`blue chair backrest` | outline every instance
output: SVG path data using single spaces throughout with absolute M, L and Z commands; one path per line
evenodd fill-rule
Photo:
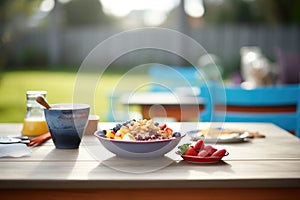
M 245 89 L 237 86 L 227 87 L 225 88 L 226 98 L 226 105 L 247 106 L 271 106 L 292 105 L 296 105 L 298 100 L 298 84 L 290 84 L 292 85 L 270 86 L 266 86 L 253 89 Z M 223 88 L 220 89 L 223 90 Z
M 189 87 L 198 85 L 199 80 L 197 76 L 196 70 L 194 67 L 172 66 L 172 67 L 160 65 L 155 65 L 150 67 L 148 73 L 153 83 L 150 88 L 150 91 L 155 92 L 172 92 L 173 89 L 177 87 Z
M 205 107 L 204 111 L 200 112 L 200 117 L 201 121 L 210 121 L 210 118 L 212 110 L 212 100 L 210 92 L 210 86 L 204 83 L 203 79 L 195 67 L 181 66 L 172 66 L 172 67 L 160 65 L 155 65 L 150 67 L 148 73 L 153 83 L 150 88 L 150 92 L 171 92 L 177 87 L 200 87 L 200 97 L 202 97 L 204 101 Z
M 298 97 L 297 112 L 297 126 L 296 135 L 299 139 L 300 137 L 300 84 L 298 84 Z
M 220 113 L 217 110 L 215 113 L 215 121 L 222 121 L 225 119 L 226 122 L 269 122 L 273 123 L 286 130 L 291 131 L 295 131 L 298 137 L 300 136 L 299 129 L 300 124 L 299 119 L 300 119 L 299 102 L 300 95 L 299 92 L 300 84 L 289 84 L 291 85 L 273 86 L 267 86 L 254 89 L 247 90 L 240 87 L 226 87 L 225 89 L 226 99 L 218 98 L 218 95 L 214 96 L 216 104 L 221 104 L 226 105 L 226 112 Z M 232 111 L 232 108 L 237 108 L 239 107 L 249 110 L 244 112 L 240 109 L 237 111 Z M 225 90 L 216 87 L 215 94 L 218 94 L 218 89 L 219 90 Z M 265 108 L 268 110 L 263 112 L 255 110 L 262 110 Z M 280 111 L 276 112 L 277 109 L 283 109 Z

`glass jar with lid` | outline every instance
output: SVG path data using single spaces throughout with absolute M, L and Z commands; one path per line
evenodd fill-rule
M 38 136 L 43 134 L 49 132 L 49 130 L 45 120 L 43 108 L 41 105 L 36 102 L 36 97 L 38 96 L 42 96 L 46 97 L 46 91 L 27 91 L 26 94 L 26 105 L 27 109 L 23 124 L 22 135 L 25 136 L 33 137 L 34 136 Z

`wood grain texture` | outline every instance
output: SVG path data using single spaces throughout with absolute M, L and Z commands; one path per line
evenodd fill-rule
M 20 199 L 27 200 L 38 200 L 42 199 L 47 200 L 61 199 L 68 200 L 94 199 L 139 200 L 141 199 L 146 200 L 163 200 L 170 199 L 174 200 L 191 199 L 199 199 L 222 200 L 226 199 L 235 200 L 271 200 L 294 199 L 299 195 L 300 188 L 279 189 L 277 188 L 262 188 L 240 189 L 230 188 L 232 189 L 213 188 L 215 189 L 146 189 L 132 190 L 116 189 L 98 190 L 94 189 L 72 190 L 13 190 L 15 191 L 7 190 L 1 190 L 1 199 L 20 200 Z

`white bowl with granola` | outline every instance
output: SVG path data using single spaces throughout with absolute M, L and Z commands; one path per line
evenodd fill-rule
M 165 124 L 154 123 L 152 119 L 148 120 L 144 119 L 142 120 L 131 120 L 121 124 L 117 124 L 116 126 L 110 129 L 96 131 L 94 134 L 99 140 L 106 149 L 120 157 L 133 158 L 145 159 L 150 158 L 155 158 L 163 156 L 167 153 L 174 149 L 178 144 L 183 136 L 179 132 L 175 132 Z

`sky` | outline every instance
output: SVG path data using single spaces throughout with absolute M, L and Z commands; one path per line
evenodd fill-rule
M 101 3 L 103 8 L 103 12 L 108 15 L 116 17 L 124 17 L 128 15 L 134 11 L 144 11 L 144 16 L 143 14 L 144 21 L 146 25 L 158 25 L 162 24 L 167 17 L 168 13 L 178 6 L 181 0 L 125 0 L 127 1 L 121 0 L 99 0 Z M 202 17 L 205 11 L 203 5 L 203 0 L 185 0 L 184 8 L 186 13 L 192 17 Z M 54 0 L 42 0 L 40 7 L 40 11 L 43 13 L 49 13 L 53 9 L 55 4 Z M 58 0 L 58 2 L 63 3 L 68 3 L 73 0 Z M 40 16 L 44 16 L 41 13 Z

